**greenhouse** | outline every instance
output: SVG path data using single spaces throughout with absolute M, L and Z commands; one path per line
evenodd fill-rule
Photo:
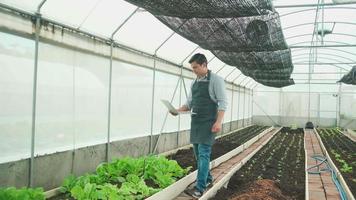
M 142 200 L 187 200 L 191 199 L 240 200 L 356 200 L 356 0 L 129 0 L 0 0 L 0 200 Z

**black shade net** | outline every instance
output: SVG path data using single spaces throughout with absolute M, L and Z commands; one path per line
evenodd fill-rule
M 159 15 L 167 16 L 190 19 L 191 18 L 210 18 L 213 16 L 218 18 L 235 17 L 261 15 L 273 10 L 272 4 L 270 0 L 127 0 L 131 3 L 145 9 L 151 13 L 156 16 Z
M 343 82 L 341 83 L 356 85 L 356 66 L 353 66 L 351 70 L 338 81 L 339 82 Z
M 180 35 L 204 48 L 209 50 L 222 61 L 231 66 L 235 66 L 245 75 L 249 76 L 259 83 L 269 86 L 276 87 L 282 87 L 290 85 L 294 83 L 290 76 L 293 70 L 293 66 L 291 60 L 291 55 L 284 38 L 278 13 L 274 11 L 270 0 L 174 0 L 127 0 L 127 1 L 145 9 L 150 12 L 163 23 Z

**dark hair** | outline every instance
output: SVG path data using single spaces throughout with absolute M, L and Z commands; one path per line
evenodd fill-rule
M 204 54 L 199 53 L 195 53 L 197 54 L 193 55 L 189 61 L 190 64 L 194 62 L 195 62 L 201 65 L 201 64 L 206 63 L 207 63 L 207 59 Z

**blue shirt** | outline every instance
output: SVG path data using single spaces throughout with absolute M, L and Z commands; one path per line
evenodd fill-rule
M 223 78 L 211 72 L 210 78 L 209 91 L 210 98 L 218 105 L 218 110 L 220 111 L 224 111 L 227 109 L 228 103 L 227 99 L 226 92 L 225 82 Z M 192 87 L 196 80 L 197 81 L 208 81 L 207 79 L 207 75 L 201 78 L 196 78 L 192 83 L 190 87 L 190 91 L 187 100 L 185 104 L 189 109 L 191 109 L 192 95 Z

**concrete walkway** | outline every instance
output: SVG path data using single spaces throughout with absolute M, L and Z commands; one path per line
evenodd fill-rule
M 245 164 L 240 162 L 244 161 L 242 160 L 248 156 L 252 156 L 251 153 L 255 153 L 254 151 L 264 142 L 272 137 L 276 131 L 276 129 L 273 129 L 267 133 L 262 137 L 250 146 L 249 147 L 245 149 L 240 153 L 216 167 L 212 169 L 211 168 L 211 173 L 214 179 L 214 181 L 213 185 L 214 185 L 220 181 L 234 168 L 238 165 Z M 176 200 L 190 200 L 195 199 L 182 192 L 179 196 L 174 199 Z M 196 182 L 194 182 L 187 187 L 191 188 L 195 186 Z M 203 194 L 205 194 L 212 188 L 208 188 L 208 190 Z
M 331 172 L 325 171 L 319 174 L 314 174 L 308 173 L 307 175 L 308 179 L 307 181 L 308 187 L 308 191 L 309 200 L 336 200 L 340 199 L 339 193 L 335 185 L 332 180 Z M 307 162 L 306 164 L 308 168 L 316 165 L 321 163 L 311 157 L 314 155 L 325 156 L 322 151 L 321 147 L 313 129 L 305 129 L 304 137 L 306 153 Z M 317 168 L 310 169 L 309 171 L 317 171 L 320 169 L 326 168 L 326 164 L 324 163 Z

